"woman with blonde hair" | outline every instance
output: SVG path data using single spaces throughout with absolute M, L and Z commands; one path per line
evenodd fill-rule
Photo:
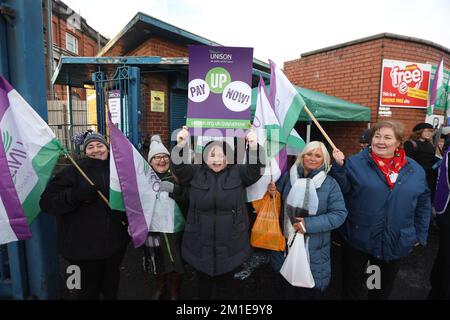
M 282 279 L 286 299 L 318 299 L 322 297 L 331 279 L 330 240 L 330 232 L 344 223 L 347 213 L 342 193 L 336 181 L 327 174 L 330 169 L 330 156 L 324 144 L 318 141 L 313 141 L 306 145 L 289 172 L 283 175 L 276 185 L 271 183 L 268 190 L 272 195 L 277 189 L 281 194 L 284 212 L 281 216 L 284 220 L 285 232 L 292 227 L 295 231 L 303 234 L 309 255 L 310 267 L 315 284 L 312 289 L 291 286 L 288 282 Z M 284 261 L 284 254 L 280 252 L 273 252 L 271 256 L 271 263 L 274 269 L 279 271 Z M 290 203 L 291 197 L 301 197 L 302 207 L 293 207 Z

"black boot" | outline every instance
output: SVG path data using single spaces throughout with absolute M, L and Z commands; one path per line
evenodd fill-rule
M 182 280 L 182 274 L 176 272 L 172 272 L 170 275 L 170 299 L 173 300 L 178 300 L 179 298 L 180 289 Z
M 163 294 L 164 294 L 166 282 L 166 274 L 156 274 L 156 289 L 151 299 L 152 300 L 161 300 Z

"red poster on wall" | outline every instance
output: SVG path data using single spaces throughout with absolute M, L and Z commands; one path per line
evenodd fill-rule
M 429 83 L 431 69 L 431 65 L 412 62 L 400 61 L 384 59 L 382 71 L 380 97 L 380 106 L 415 108 L 426 108 L 428 105 Z

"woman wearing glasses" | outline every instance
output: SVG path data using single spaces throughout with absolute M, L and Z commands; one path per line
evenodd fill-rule
M 176 210 L 174 220 L 180 222 L 175 224 L 174 233 L 160 232 L 152 232 L 152 229 L 159 230 L 150 226 L 150 232 L 144 249 L 146 254 L 145 261 L 151 268 L 152 273 L 156 274 L 156 289 L 151 300 L 160 300 L 165 292 L 167 283 L 169 286 L 169 298 L 176 301 L 179 297 L 179 291 L 184 270 L 183 263 L 181 256 L 181 243 L 182 233 L 184 226 L 184 219 L 179 211 Z M 159 188 L 159 192 L 169 192 L 169 197 L 174 200 L 182 212 L 185 205 L 186 193 L 184 188 L 179 185 L 169 169 L 170 160 L 169 156 L 169 152 L 162 142 L 158 135 L 154 135 L 151 140 L 148 156 L 148 161 L 151 167 L 161 181 Z M 167 211 L 167 216 L 171 213 Z

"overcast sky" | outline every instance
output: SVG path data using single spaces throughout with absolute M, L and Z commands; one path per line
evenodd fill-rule
M 267 0 L 126 0 L 62 0 L 70 7 L 81 14 L 89 25 L 108 38 L 113 38 L 139 11 L 226 46 L 254 47 L 254 57 L 264 61 L 272 58 L 281 68 L 285 61 L 299 58 L 302 53 L 380 33 L 387 32 L 429 40 L 450 49 L 450 0 Z

